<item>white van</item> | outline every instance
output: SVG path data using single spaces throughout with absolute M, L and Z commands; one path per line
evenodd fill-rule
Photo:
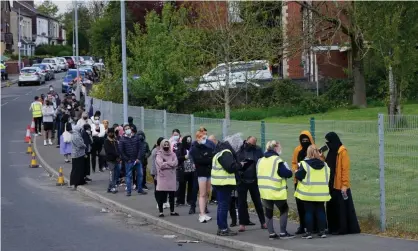
M 55 58 L 44 58 L 42 61 L 43 64 L 46 63 L 50 64 L 53 68 L 56 73 L 61 71 L 62 70 L 60 65 L 59 64 L 57 59 Z
M 236 88 L 248 84 L 252 86 L 259 87 L 260 83 L 272 81 L 273 78 L 271 68 L 267 60 L 257 60 L 245 62 L 243 61 L 236 62 L 232 62 L 228 64 L 223 63 L 219 65 L 200 78 L 199 85 L 197 89 L 199 91 L 219 90 L 221 87 L 226 86 L 226 79 L 227 67 L 230 67 L 229 74 L 229 88 Z

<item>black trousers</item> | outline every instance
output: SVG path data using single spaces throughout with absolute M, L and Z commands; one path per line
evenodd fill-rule
M 89 153 L 85 155 L 84 162 L 84 175 L 85 177 L 90 175 L 90 153 Z
M 142 165 L 143 171 L 143 176 L 142 185 L 143 187 L 146 186 L 147 180 L 146 181 L 147 175 L 146 169 L 147 171 L 147 165 L 143 164 L 145 165 Z
M 239 225 L 247 225 L 250 221 L 249 212 L 248 214 L 247 195 L 249 191 L 260 222 L 262 224 L 266 223 L 265 222 L 265 218 L 263 208 L 261 201 L 260 194 L 257 182 L 251 183 L 241 183 L 237 186 L 238 198 L 238 205 Z
M 94 143 L 93 141 L 91 152 L 91 167 L 94 173 L 96 170 L 96 160 L 98 157 L 99 163 L 99 170 L 103 168 L 104 166 L 104 157 L 99 155 L 101 151 L 103 146 L 101 142 L 102 141 L 95 141 Z
M 233 196 L 232 195 L 230 202 L 229 209 L 229 213 L 231 218 L 231 222 L 234 224 L 237 224 L 237 216 L 236 207 L 237 201 L 237 197 Z
M 193 187 L 194 177 L 194 172 L 184 172 L 184 176 L 183 180 L 179 182 L 179 187 L 177 193 L 177 199 L 176 203 L 179 204 L 185 204 L 186 201 L 188 204 L 192 204 Z M 186 197 L 186 189 L 187 191 L 187 200 Z
M 174 207 L 175 191 L 155 191 L 156 195 L 155 195 L 157 200 L 159 212 L 162 213 L 163 211 L 163 204 L 166 203 L 167 195 L 168 195 L 170 207 L 170 212 L 174 212 Z
M 41 131 L 42 121 L 42 117 L 36 117 L 38 118 L 34 118 L 35 128 L 35 133 L 40 133 Z

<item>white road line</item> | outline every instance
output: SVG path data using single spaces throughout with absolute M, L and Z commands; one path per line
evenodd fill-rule
M 8 142 L 13 143 L 25 143 L 24 140 L 11 140 Z
M 3 106 L 9 103 L 7 102 L 0 105 Z
M 18 99 L 19 97 L 19 96 L 15 98 L 11 101 L 14 101 Z
M 25 165 L 27 164 L 17 164 L 13 165 L 10 165 L 10 167 L 28 167 L 29 165 L 30 164 Z
M 28 95 L 32 93 L 33 92 L 29 92 L 24 95 Z

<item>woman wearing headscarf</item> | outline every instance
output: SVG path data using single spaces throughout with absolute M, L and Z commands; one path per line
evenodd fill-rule
M 71 142 L 72 144 L 72 168 L 70 176 L 70 185 L 74 186 L 74 190 L 75 189 L 80 185 L 84 185 L 85 184 L 84 173 L 85 172 L 84 167 L 84 162 L 86 145 L 85 145 L 81 134 L 82 132 L 82 128 L 74 125 Z
M 177 149 L 176 154 L 178 160 L 177 177 L 179 181 L 179 187 L 177 193 L 177 197 L 176 206 L 182 206 L 185 204 L 186 200 L 188 204 L 191 204 L 192 197 L 193 181 L 195 169 L 189 158 L 189 151 L 191 147 L 192 139 L 190 135 L 186 135 L 188 136 L 183 137 L 182 141 L 177 145 Z M 187 187 L 187 201 L 186 199 L 186 186 Z
M 157 202 L 157 210 L 158 208 L 158 193 L 156 189 L 157 185 L 157 176 L 156 158 L 157 153 L 160 149 L 160 145 L 161 143 L 164 139 L 163 137 L 159 137 L 157 140 L 157 142 L 153 147 L 152 151 L 151 152 L 151 168 L 150 173 L 153 178 L 154 182 L 154 192 L 155 198 Z M 163 204 L 163 209 L 170 207 L 166 196 L 165 201 Z
M 163 204 L 166 202 L 167 194 L 169 198 L 170 210 L 170 216 L 179 216 L 174 210 L 174 198 L 177 184 L 176 183 L 176 170 L 178 162 L 175 153 L 171 151 L 170 141 L 165 139 L 160 143 L 160 149 L 157 153 L 155 162 L 157 171 L 156 177 L 158 182 L 156 188 L 157 194 L 157 198 L 159 213 L 159 217 L 164 217 L 163 210 Z
M 297 146 L 294 150 L 292 160 L 292 171 L 295 172 L 299 169 L 299 163 L 304 160 L 307 155 L 307 150 L 310 145 L 315 144 L 312 136 L 310 132 L 305 130 L 300 133 L 299 140 L 300 145 Z M 295 234 L 299 235 L 305 233 L 306 226 L 305 221 L 305 214 L 304 203 L 299 199 L 295 197 L 298 214 L 299 222 L 299 226 Z M 295 176 L 294 181 L 294 187 L 296 191 L 298 181 Z M 317 232 L 316 221 L 314 218 L 314 228 L 313 232 Z
M 338 135 L 334 132 L 329 132 L 325 137 L 327 146 L 329 150 L 326 157 L 326 162 L 330 168 L 330 176 L 329 185 L 331 200 L 327 203 L 326 207 L 328 223 L 328 231 L 332 234 L 337 235 L 361 233 L 354 207 L 350 186 L 350 161 L 347 149 L 342 143 Z
M 93 140 L 91 134 L 92 136 L 91 128 L 90 124 L 85 124 L 83 127 L 82 136 L 85 145 L 86 145 L 84 163 L 85 176 L 85 180 L 88 181 L 93 181 L 88 177 L 90 174 L 90 158 Z

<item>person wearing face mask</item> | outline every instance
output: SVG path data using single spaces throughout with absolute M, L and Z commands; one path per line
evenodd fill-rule
M 98 159 L 99 165 L 98 170 L 103 173 L 104 165 L 104 158 L 105 156 L 101 154 L 105 137 L 105 129 L 103 124 L 101 124 L 99 120 L 94 120 L 92 125 L 91 123 L 93 141 L 91 153 L 91 166 L 94 173 L 96 170 L 96 161 L 98 157 Z
M 203 130 L 198 130 L 196 136 L 197 144 L 192 147 L 191 155 L 195 166 L 198 181 L 199 193 L 199 206 L 200 214 L 198 219 L 200 223 L 205 223 L 213 218 L 207 215 L 208 193 L 211 188 L 211 179 L 212 159 L 214 155 L 214 148 L 208 147 L 206 143 L 207 143 L 207 135 Z
M 240 224 L 239 232 L 245 232 L 245 226 L 251 226 L 256 224 L 251 222 L 248 210 L 247 196 L 249 191 L 253 203 L 257 213 L 262 229 L 266 229 L 265 218 L 261 201 L 258 187 L 257 178 L 256 165 L 259 159 L 263 157 L 263 153 L 261 149 L 257 144 L 257 140 L 254 136 L 249 136 L 243 145 L 240 149 L 237 154 L 239 162 L 246 162 L 246 165 L 240 166 L 237 172 L 237 182 L 238 204 L 239 226 Z
M 148 164 L 148 159 L 151 155 L 151 151 L 148 143 L 146 140 L 146 138 L 145 133 L 141 130 L 140 129 L 137 133 L 137 135 L 140 141 L 143 146 L 144 151 L 143 158 L 141 161 L 142 165 L 143 172 L 141 173 L 143 174 L 142 185 L 143 190 L 147 191 L 148 189 L 147 184 L 146 186 L 147 180 L 146 181 L 147 173 L 148 172 L 146 172 Z
M 53 127 L 54 119 L 55 115 L 55 111 L 53 107 L 53 106 L 49 100 L 47 100 L 46 99 L 45 104 L 42 108 L 43 120 L 43 124 L 45 135 L 44 142 L 44 146 L 48 145 L 47 144 L 51 145 L 53 144 L 51 138 Z
M 180 130 L 179 129 L 175 129 L 172 131 L 172 135 L 169 140 L 170 142 L 170 144 L 172 148 L 171 150 L 174 152 L 178 151 L 177 150 L 178 144 L 182 143 L 181 142 L 180 138 L 181 136 Z
M 71 162 L 70 161 L 69 157 L 71 156 L 71 151 L 72 151 L 71 147 L 72 147 L 71 141 L 72 135 L 72 129 L 71 124 L 67 123 L 65 126 L 65 130 L 61 137 L 60 144 L 61 142 L 60 149 L 60 154 L 64 156 L 64 161 L 67 163 Z
M 84 124 L 83 127 L 82 135 L 83 141 L 86 146 L 85 150 L 84 163 L 84 177 L 85 181 L 92 181 L 90 177 L 89 179 L 90 173 L 90 166 L 91 156 L 91 152 L 93 141 L 91 128 L 90 124 Z
M 73 128 L 72 139 L 72 167 L 70 177 L 70 185 L 75 187 L 74 188 L 76 190 L 77 186 L 86 184 L 85 178 L 84 175 L 84 164 L 85 152 L 86 144 L 85 146 L 81 133 L 82 135 L 82 128 L 78 127 L 79 126 L 74 126 Z
M 91 124 L 89 125 L 93 124 L 93 121 L 92 120 L 88 118 L 88 114 L 87 112 L 83 112 L 81 118 L 77 121 L 77 125 L 82 127 L 83 126 L 86 124 Z
M 309 131 L 301 131 L 299 138 L 299 144 L 294 150 L 292 158 L 292 171 L 295 172 L 299 169 L 299 163 L 305 159 L 307 152 L 309 146 L 315 143 L 311 134 Z M 304 203 L 299 199 L 295 197 L 298 214 L 299 220 L 299 226 L 295 234 L 297 235 L 304 234 L 306 227 L 305 220 L 305 216 Z M 298 181 L 295 177 L 294 180 L 294 188 L 296 189 Z M 314 218 L 314 232 L 317 232 L 316 221 Z
M 119 176 L 119 171 L 121 159 L 120 158 L 118 147 L 118 143 L 116 139 L 114 130 L 113 128 L 109 128 L 108 130 L 107 137 L 104 142 L 104 147 L 106 155 L 106 160 L 108 164 L 109 174 L 109 183 L 108 187 L 107 192 L 112 193 L 117 193 L 117 186 L 116 182 Z
M 285 161 L 281 157 L 281 144 L 274 140 L 267 142 L 264 157 L 259 160 L 256 167 L 257 173 L 258 185 L 262 202 L 265 208 L 265 213 L 267 220 L 267 226 L 269 234 L 269 239 L 285 239 L 294 238 L 295 236 L 287 232 L 287 225 L 289 208 L 287 202 L 287 184 L 286 179 L 291 178 L 293 174 Z M 274 229 L 273 222 L 274 222 L 273 218 L 274 206 L 278 208 L 280 212 L 280 232 L 278 236 Z
M 133 122 L 133 117 L 128 117 L 128 123 L 132 131 L 135 133 L 137 132 L 137 128 L 135 124 Z
M 171 148 L 169 140 L 165 139 L 160 143 L 160 149 L 157 153 L 155 162 L 157 171 L 157 185 L 156 189 L 157 195 L 158 200 L 157 200 L 159 212 L 159 217 L 164 217 L 163 210 L 163 205 L 166 201 L 167 196 L 168 194 L 170 209 L 170 216 L 179 216 L 179 214 L 174 211 L 175 206 L 174 203 L 176 187 L 176 170 L 178 163 L 177 158 L 175 153 L 171 151 Z
M 94 122 L 96 120 L 100 121 L 101 112 L 100 111 L 96 111 L 92 117 L 89 119 Z
M 184 206 L 186 202 L 191 205 L 193 184 L 193 180 L 195 169 L 189 158 L 188 153 L 191 147 L 192 139 L 190 135 L 186 135 L 188 136 L 183 137 L 182 141 L 177 146 L 176 156 L 178 161 L 177 176 L 179 183 L 177 194 L 177 198 L 176 205 L 179 206 Z M 187 188 L 187 201 L 186 198 L 186 186 Z
M 338 135 L 334 132 L 329 132 L 325 137 L 327 146 L 329 150 L 326 156 L 326 162 L 330 168 L 330 174 L 329 187 L 331 199 L 326 205 L 327 218 L 328 222 L 328 230 L 331 234 L 336 235 L 353 234 L 360 233 L 360 229 L 357 218 L 353 201 L 350 185 L 350 160 L 347 148 L 342 143 Z
M 132 184 L 131 179 L 132 181 L 132 173 L 135 168 L 137 177 L 137 182 L 136 187 L 139 194 L 143 195 L 147 194 L 142 188 L 141 183 L 142 185 L 142 176 L 143 178 L 142 170 L 142 166 L 141 159 L 143 159 L 144 151 L 143 147 L 138 136 L 133 134 L 129 124 L 126 124 L 124 127 L 125 134 L 123 136 L 120 140 L 119 145 L 119 152 L 122 158 L 125 163 L 126 182 L 126 186 L 127 196 L 131 196 Z

